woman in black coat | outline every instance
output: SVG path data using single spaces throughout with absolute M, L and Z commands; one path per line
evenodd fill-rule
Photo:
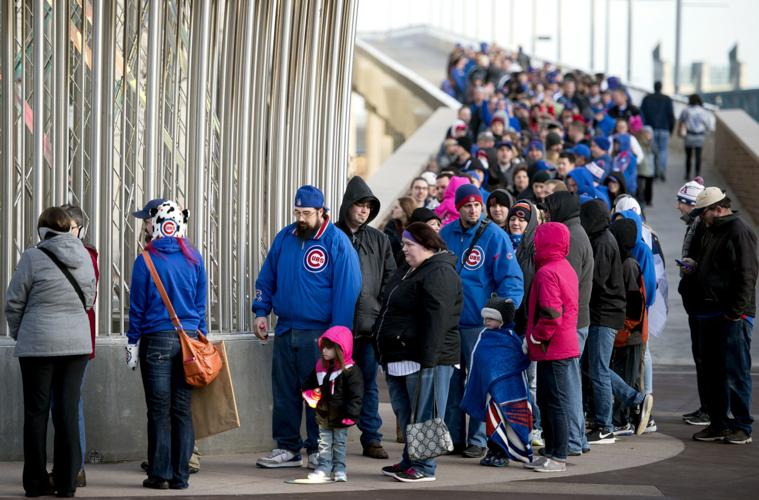
M 458 325 L 463 299 L 461 281 L 455 270 L 456 257 L 448 251 L 444 242 L 431 227 L 423 223 L 411 223 L 402 234 L 403 252 L 407 264 L 398 270 L 386 289 L 382 307 L 375 326 L 379 360 L 385 371 L 393 409 L 404 432 L 414 410 L 417 386 L 420 382 L 417 422 L 432 419 L 433 405 L 441 417 L 445 410 L 453 365 L 459 362 L 460 352 Z M 401 463 L 383 468 L 383 473 L 403 482 L 431 481 L 435 479 L 436 459 L 411 461 L 405 446 Z

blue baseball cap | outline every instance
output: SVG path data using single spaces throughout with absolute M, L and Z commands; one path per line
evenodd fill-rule
M 311 208 L 328 210 L 328 208 L 324 206 L 324 194 L 317 188 L 310 185 L 304 185 L 298 189 L 295 196 L 294 205 L 297 208 Z
M 167 200 L 162 198 L 159 198 L 148 201 L 142 210 L 132 212 L 132 214 L 135 218 L 142 219 L 147 219 L 152 217 L 151 210 L 159 206 Z
M 590 150 L 587 145 L 581 144 L 576 144 L 570 151 L 576 155 L 577 156 L 582 156 L 587 159 L 591 159 L 591 154 Z

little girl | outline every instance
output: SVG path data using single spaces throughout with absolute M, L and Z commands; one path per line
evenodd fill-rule
M 318 464 L 314 472 L 308 475 L 308 479 L 312 481 L 325 482 L 331 479 L 338 482 L 347 482 L 345 462 L 348 428 L 356 423 L 361 413 L 363 389 L 363 380 L 361 371 L 355 366 L 352 358 L 353 342 L 352 332 L 347 327 L 335 326 L 327 330 L 318 340 L 322 356 L 317 362 L 314 370 L 304 385 L 303 397 L 311 407 L 316 408 L 316 417 L 319 428 Z

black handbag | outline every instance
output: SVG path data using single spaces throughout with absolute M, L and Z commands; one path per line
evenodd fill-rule
M 422 379 L 422 371 L 420 368 L 415 394 L 415 402 L 410 423 L 406 427 L 406 444 L 409 457 L 413 460 L 427 460 L 451 452 L 454 448 L 450 433 L 443 419 L 438 416 L 435 392 L 435 381 L 433 377 L 433 408 L 432 419 L 421 422 L 417 422 Z

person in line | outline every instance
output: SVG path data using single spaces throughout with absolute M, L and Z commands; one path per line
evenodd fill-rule
M 666 180 L 668 157 L 668 144 L 676 122 L 674 112 L 672 98 L 662 93 L 662 82 L 657 80 L 654 84 L 654 92 L 645 96 L 642 101 L 640 110 L 643 121 L 645 125 L 652 127 L 653 131 L 653 151 L 655 159 L 655 174 L 662 182 Z
M 409 191 L 409 195 L 413 200 L 415 204 L 415 208 L 424 207 L 426 206 L 427 199 L 429 198 L 429 185 L 424 177 L 416 177 L 412 182 Z
M 382 435 L 380 431 L 382 423 L 379 413 L 379 392 L 376 379 L 378 368 L 371 332 L 380 308 L 380 297 L 388 282 L 396 270 L 396 265 L 388 239 L 381 231 L 369 226 L 380 211 L 380 203 L 364 180 L 358 176 L 354 176 L 348 183 L 340 206 L 339 217 L 336 227 L 342 230 L 349 239 L 358 256 L 361 270 L 362 286 L 357 302 L 353 326 L 352 350 L 357 365 L 363 376 L 363 387 L 364 391 L 360 417 L 357 421 L 358 426 L 361 431 L 361 442 L 364 456 L 379 459 L 387 459 L 388 455 L 382 445 Z M 419 208 L 415 210 L 427 210 Z
M 318 462 L 315 470 L 307 476 L 313 482 L 325 482 L 331 479 L 337 482 L 347 482 L 346 459 L 348 428 L 356 424 L 362 411 L 363 375 L 352 359 L 353 335 L 348 328 L 336 326 L 328 329 L 318 340 L 321 356 L 303 388 L 303 396 L 309 406 L 315 409 L 316 419 L 319 426 L 319 441 Z
M 271 453 L 258 459 L 256 465 L 264 468 L 301 467 L 301 450 L 305 447 L 308 454 L 308 465 L 313 469 L 317 463 L 318 428 L 313 410 L 306 407 L 306 422 L 307 440 L 303 441 L 301 435 L 301 418 L 304 406 L 300 390 L 320 355 L 316 340 L 330 326 L 351 327 L 354 321 L 356 303 L 362 288 L 362 280 L 358 255 L 345 233 L 333 225 L 325 207 L 323 193 L 314 186 L 304 185 L 297 190 L 293 201 L 295 222 L 280 230 L 272 243 L 257 279 L 252 309 L 255 314 L 255 335 L 262 340 L 268 339 L 268 315 L 273 311 L 278 317 L 272 364 L 272 435 L 277 447 Z
M 523 277 L 510 240 L 505 232 L 482 217 L 483 199 L 478 188 L 468 183 L 458 188 L 455 199 L 460 215 L 459 220 L 444 227 L 439 234 L 446 243 L 447 248 L 457 256 L 456 270 L 461 276 L 465 301 L 460 321 L 461 343 L 461 369 L 454 372 L 446 415 L 446 421 L 454 443 L 466 458 L 480 458 L 485 454 L 486 438 L 484 423 L 469 419 L 468 431 L 465 425 L 465 416 L 458 406 L 463 394 L 466 368 L 471 364 L 471 353 L 481 329 L 480 311 L 492 294 L 511 299 L 517 306 L 521 303 L 523 295 Z
M 487 199 L 487 218 L 502 229 L 506 231 L 508 222 L 507 220 L 510 207 L 513 203 L 511 195 L 504 189 L 495 189 Z
M 137 257 L 133 266 L 130 294 L 129 329 L 127 333 L 126 360 L 128 367 L 135 369 L 139 363 L 148 411 L 148 476 L 143 482 L 143 487 L 155 489 L 188 489 L 189 462 L 195 444 L 191 410 L 192 389 L 185 380 L 180 339 L 149 270 L 143 253 Z M 151 210 L 152 218 L 152 237 L 146 248 L 186 334 L 194 339 L 198 332 L 206 334 L 206 272 L 202 256 L 185 237 L 189 211 L 183 210 L 173 201 L 166 201 Z
M 41 242 L 23 253 L 7 289 L 5 310 L 10 336 L 16 343 L 14 354 L 19 360 L 23 390 L 24 430 L 23 436 L 24 460 L 22 482 L 27 498 L 55 494 L 61 497 L 73 497 L 77 489 L 76 478 L 82 466 L 79 431 L 79 411 L 80 391 L 88 359 L 92 352 L 91 336 L 87 312 L 95 302 L 96 281 L 91 259 L 81 240 L 71 233 L 71 220 L 64 208 L 52 207 L 44 210 L 38 219 L 37 230 Z M 53 416 L 55 431 L 52 482 L 47 471 L 47 426 L 51 409 L 52 393 L 56 394 Z
M 392 252 L 398 264 L 402 259 L 401 253 L 401 235 L 403 230 L 408 223 L 411 216 L 416 207 L 415 201 L 411 197 L 405 196 L 399 198 L 394 203 L 391 210 L 391 220 L 387 222 L 383 230 L 390 243 Z
M 549 222 L 538 227 L 535 236 L 535 261 L 537 270 L 529 293 L 528 320 L 526 338 L 530 360 L 537 361 L 537 402 L 540 407 L 545 444 L 544 455 L 524 465 L 538 472 L 565 472 L 569 433 L 568 409 L 571 403 L 567 399 L 569 379 L 570 360 L 580 356 L 577 338 L 579 283 L 576 274 L 566 259 L 570 250 L 570 231 L 564 224 Z
M 414 210 L 409 221 L 410 224 L 416 222 L 422 222 L 427 224 L 431 227 L 438 233 L 441 228 L 441 223 L 440 219 L 433 210 L 425 208 L 418 208 Z
M 439 415 L 446 406 L 453 367 L 460 359 L 460 345 L 458 327 L 463 301 L 461 282 L 455 270 L 456 257 L 448 251 L 445 243 L 429 225 L 416 221 L 407 227 L 403 236 L 403 250 L 407 265 L 399 269 L 391 280 L 374 329 L 379 359 L 385 373 L 392 406 L 404 435 L 413 412 L 421 422 L 430 419 L 436 410 Z M 382 474 L 407 483 L 435 481 L 436 459 L 411 461 L 405 444 L 401 461 L 382 468 Z M 414 408 L 419 390 L 418 408 Z
M 708 187 L 698 195 L 692 214 L 702 217 L 705 228 L 697 247 L 689 251 L 689 258 L 686 263 L 695 275 L 695 282 L 701 291 L 698 314 L 702 330 L 710 334 L 701 336 L 704 373 L 707 384 L 707 406 L 710 418 L 709 426 L 692 436 L 697 441 L 722 441 L 732 444 L 748 444 L 752 442 L 752 388 L 750 342 L 756 310 L 756 288 L 759 265 L 757 254 L 757 236 L 751 228 L 732 208 L 732 201 L 719 187 Z

